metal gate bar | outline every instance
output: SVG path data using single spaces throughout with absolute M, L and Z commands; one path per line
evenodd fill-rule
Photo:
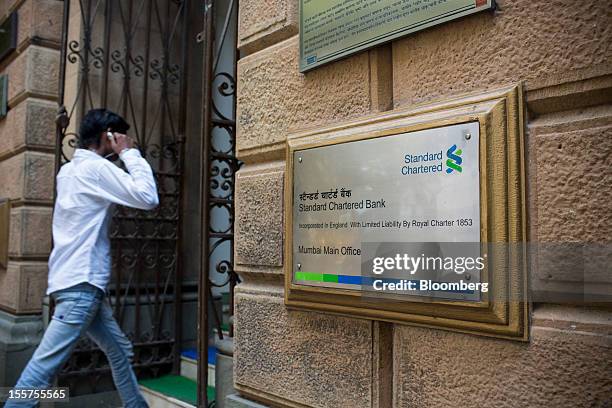
M 212 0 L 204 0 L 205 17 L 204 30 L 201 35 L 204 42 L 203 128 L 202 165 L 200 170 L 201 180 L 201 191 L 206 192 L 202 197 L 202 235 L 206 237 L 203 243 L 199 292 L 199 303 L 198 354 L 200 358 L 198 366 L 198 407 L 214 406 L 215 402 L 207 399 L 208 372 L 206 361 L 208 350 L 208 330 L 211 316 L 219 339 L 223 339 L 222 314 L 213 300 L 213 289 L 229 288 L 229 336 L 233 337 L 233 325 L 231 321 L 234 307 L 234 288 L 240 279 L 234 268 L 235 176 L 242 164 L 235 155 L 236 135 L 236 76 L 237 48 L 235 43 L 231 44 L 233 54 L 232 71 L 227 73 L 219 68 L 223 47 L 230 32 L 237 33 L 237 0 L 229 0 L 221 31 L 217 32 L 214 23 L 217 4 Z M 226 227 L 220 226 L 216 227 L 211 224 L 211 213 L 215 208 L 224 210 L 229 221 Z M 232 109 L 232 113 L 224 112 L 215 102 L 224 98 L 230 98 Z M 229 255 L 213 265 L 213 260 L 225 243 L 229 245 Z M 220 281 L 213 281 L 211 272 L 225 277 Z M 208 315 L 208 307 L 212 308 L 212 316 Z
M 206 236 L 210 228 L 210 219 L 209 196 L 207 192 L 210 191 L 210 150 L 212 139 L 212 114 L 211 110 L 212 86 L 212 37 L 214 32 L 213 25 L 213 0 L 204 0 L 204 30 L 202 34 L 204 38 L 203 66 L 204 70 L 203 95 L 203 124 L 202 133 L 203 137 L 200 174 L 200 191 L 202 192 L 201 207 L 202 236 Z M 209 403 L 207 394 L 208 376 L 208 366 L 207 362 L 208 350 L 208 304 L 212 302 L 212 298 L 209 294 L 209 240 L 205 238 L 202 243 L 201 259 L 198 298 L 198 337 L 197 346 L 198 356 L 197 375 L 198 407 L 208 407 Z

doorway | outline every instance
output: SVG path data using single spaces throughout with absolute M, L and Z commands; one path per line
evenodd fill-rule
M 129 135 L 135 139 L 142 154 L 152 165 L 158 186 L 161 205 L 152 212 L 116 207 L 110 232 L 112 246 L 112 278 L 108 293 L 116 318 L 134 345 L 134 367 L 139 379 L 145 381 L 169 375 L 180 376 L 188 354 L 196 360 L 199 406 L 209 401 L 208 355 L 214 352 L 209 337 L 233 336 L 230 317 L 233 309 L 233 288 L 239 279 L 233 268 L 234 177 L 241 164 L 235 157 L 235 100 L 237 0 L 65 0 L 60 70 L 59 107 L 57 127 L 56 171 L 71 158 L 76 145 L 80 120 L 89 109 L 104 107 L 121 114 L 131 125 Z M 61 372 L 57 385 L 70 387 L 72 397 L 106 392 L 113 389 L 111 373 L 103 353 L 90 341 L 83 338 Z

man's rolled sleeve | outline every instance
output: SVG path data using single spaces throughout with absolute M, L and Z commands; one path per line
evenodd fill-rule
M 120 157 L 128 171 L 127 173 L 106 160 L 99 170 L 99 180 L 98 187 L 101 195 L 116 204 L 147 210 L 153 209 L 159 205 L 159 199 L 156 185 L 152 170 L 148 162 L 143 158 L 137 149 L 128 149 L 120 153 Z

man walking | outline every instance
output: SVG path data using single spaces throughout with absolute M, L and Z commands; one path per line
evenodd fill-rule
M 49 387 L 58 372 L 69 357 L 79 337 L 85 333 L 105 352 L 110 364 L 114 381 L 125 407 L 148 407 L 139 390 L 136 378 L 131 366 L 132 346 L 113 317 L 111 308 L 105 294 L 110 278 L 111 264 L 108 228 L 113 204 L 148 210 L 156 207 L 159 201 L 152 169 L 125 134 L 130 127 L 123 118 L 105 109 L 89 110 L 82 121 L 79 132 L 79 145 L 71 162 L 63 166 L 57 176 L 57 195 L 53 218 L 53 237 L 54 247 L 49 260 L 48 294 L 52 296 L 56 305 L 53 316 L 40 344 L 19 379 L 15 389 L 37 389 Z M 16 399 L 8 401 L 5 407 L 33 407 L 38 403 L 34 400 L 22 401 Z M 105 158 L 118 153 L 128 172 L 123 171 Z

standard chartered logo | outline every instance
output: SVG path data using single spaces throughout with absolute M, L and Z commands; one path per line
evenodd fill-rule
M 430 173 L 442 173 L 444 169 L 444 159 L 443 150 L 437 151 L 429 151 L 422 153 L 415 154 L 409 153 L 404 156 L 404 165 L 401 169 L 401 173 L 406 176 Z M 461 173 L 463 160 L 462 156 L 463 152 L 456 144 L 450 147 L 446 153 L 446 173 L 451 174 L 455 172 Z
M 447 159 L 446 163 L 447 167 L 446 171 L 449 175 L 455 171 L 462 173 L 462 169 L 461 165 L 463 161 L 461 156 L 462 154 L 462 149 L 457 149 L 457 145 L 452 145 L 447 151 Z

